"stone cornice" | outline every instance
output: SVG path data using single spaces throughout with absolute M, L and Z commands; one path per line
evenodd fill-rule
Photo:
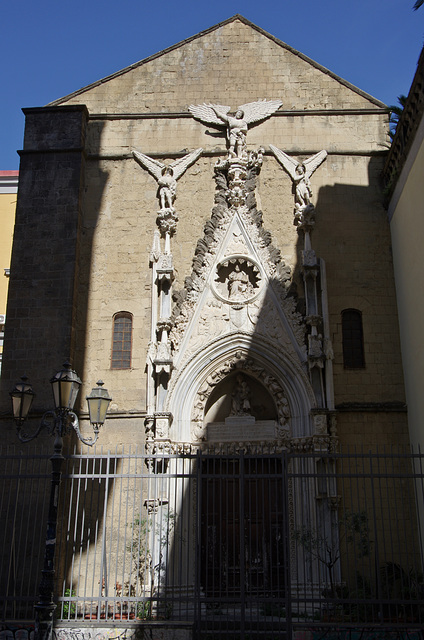
M 337 156 L 366 157 L 383 156 L 387 155 L 387 150 L 376 150 L 372 151 L 368 150 L 344 150 L 334 151 L 327 151 L 328 156 Z M 106 161 L 127 160 L 133 161 L 133 154 L 129 152 L 127 153 L 105 154 L 86 154 L 87 159 L 93 161 L 102 160 Z M 151 151 L 147 151 L 146 154 L 153 158 L 162 159 L 168 159 L 179 158 L 183 156 L 184 152 L 166 151 L 159 152 Z M 220 157 L 224 156 L 229 152 L 225 147 L 220 149 L 203 150 L 202 157 Z M 287 149 L 287 153 L 296 156 L 307 156 L 316 153 L 319 149 Z M 262 155 L 272 157 L 272 152 L 265 150 Z M 18 153 L 30 153 L 33 151 L 18 151 Z
M 404 402 L 398 401 L 391 402 L 346 402 L 336 405 L 336 410 L 340 412 L 372 412 L 376 413 L 385 412 L 399 412 L 403 413 L 407 412 L 407 406 Z
M 271 117 L 294 117 L 317 116 L 374 115 L 379 115 L 391 113 L 389 107 L 380 108 L 374 107 L 372 108 L 344 109 L 328 109 L 280 110 L 274 113 Z M 143 119 L 175 119 L 186 118 L 188 119 L 193 117 L 191 113 L 187 111 L 180 111 L 177 112 L 119 113 L 93 113 L 89 115 L 89 120 L 112 120 Z

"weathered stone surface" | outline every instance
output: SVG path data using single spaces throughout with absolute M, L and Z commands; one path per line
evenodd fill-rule
M 280 111 L 248 131 L 247 150 L 265 149 L 260 173 L 248 176 L 246 204 L 276 267 L 276 280 L 285 279 L 298 311 L 305 313 L 301 258 L 303 235 L 294 227 L 292 182 L 268 149 L 271 143 L 300 161 L 325 148 L 329 156 L 312 177 L 317 221 L 312 236 L 314 251 L 326 263 L 330 337 L 333 342 L 335 403 L 404 401 L 404 395 L 389 233 L 380 181 L 389 119 L 383 105 L 238 17 L 57 102 L 55 106 L 28 111 L 18 207 L 3 373 L 3 387 L 7 392 L 23 372 L 34 382 L 39 410 L 51 405 L 46 382 L 69 354 L 83 381 L 82 399 L 100 376 L 114 398 L 110 412 L 136 420 L 126 432 L 125 417 L 111 421 L 105 443 L 143 441 L 142 417 L 148 409 L 146 361 L 151 339 L 152 277 L 150 259 L 158 209 L 156 180 L 136 163 L 131 153 L 135 149 L 167 164 L 201 146 L 205 152 L 178 180 L 177 229 L 172 241 L 174 302 L 181 306 L 200 271 L 216 230 L 222 227 L 227 210 L 226 179 L 214 171 L 216 161 L 227 157 L 225 135 L 192 118 L 187 106 L 207 102 L 235 107 L 263 98 L 282 100 Z M 343 369 L 341 311 L 349 307 L 362 310 L 366 369 L 357 371 Z M 133 315 L 131 370 L 110 370 L 112 318 L 120 310 Z M 380 442 L 388 442 L 394 415 L 368 413 L 366 419 L 355 412 L 358 437 L 379 433 Z M 340 423 L 340 437 L 352 441 L 345 413 Z M 405 435 L 405 414 L 398 415 L 395 427 Z M 8 400 L 3 392 L 2 410 Z
M 81 210 L 81 198 L 85 164 L 83 152 L 87 112 L 84 106 L 26 110 L 25 150 L 21 153 L 20 184 L 17 207 L 8 304 L 10 311 L 6 328 L 4 362 L 2 377 L 2 407 L 7 399 L 6 393 L 23 373 L 35 381 L 43 381 L 43 388 L 37 389 L 36 407 L 43 407 L 52 394 L 45 384 L 66 359 L 73 356 L 76 304 L 74 287 L 78 279 L 78 252 Z

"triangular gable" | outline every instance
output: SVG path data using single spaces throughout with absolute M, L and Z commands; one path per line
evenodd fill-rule
M 134 83 L 123 78 L 129 74 L 139 71 L 143 68 L 147 72 L 148 67 L 154 63 L 165 63 L 162 59 L 166 57 L 170 58 L 173 54 L 198 42 L 215 36 L 219 39 L 218 34 L 215 33 L 239 22 L 264 38 L 270 43 L 277 45 L 277 47 L 290 54 L 314 70 L 326 75 L 330 80 L 335 81 L 338 85 L 375 106 L 385 108 L 384 103 L 369 95 L 293 48 L 249 21 L 238 13 L 232 17 L 161 51 L 59 99 L 51 102 L 49 106 L 61 105 L 67 103 L 87 103 L 90 109 L 90 94 L 98 94 L 98 90 L 102 89 L 99 95 L 109 104 L 112 98 L 104 86 L 115 81 L 122 82 L 126 89 L 117 92 L 123 96 L 130 90 Z M 93 102 L 92 108 L 99 112 L 104 112 L 105 105 L 100 106 L 98 96 Z M 193 78 L 196 84 L 201 88 L 201 78 Z M 366 107 L 364 103 L 359 100 L 358 106 Z M 144 95 L 140 95 L 141 102 L 145 102 Z M 177 62 L 181 67 L 181 56 Z M 254 69 L 248 69 L 254 75 Z M 293 109 L 293 105 L 288 105 L 289 109 Z M 140 113 L 144 111 L 143 107 L 139 109 Z M 210 78 L 213 85 L 213 78 L 211 74 Z M 215 70 L 215 76 L 220 74 Z M 309 82 L 313 79 L 305 78 Z M 116 110 L 121 112 L 117 105 Z M 234 39 L 231 45 L 234 46 Z M 147 104 L 148 109 L 152 108 Z M 228 94 L 228 90 L 223 92 Z
M 221 225 L 216 234 L 220 239 L 212 252 L 203 256 L 204 270 L 204 280 L 196 277 L 196 288 L 186 302 L 186 312 L 176 319 L 176 337 L 181 321 L 185 325 L 185 319 L 190 318 L 188 325 L 183 330 L 180 343 L 174 359 L 174 365 L 179 368 L 182 362 L 215 340 L 241 331 L 252 335 L 256 340 L 273 343 L 269 350 L 282 350 L 285 355 L 305 363 L 306 357 L 303 343 L 303 331 L 297 323 L 293 324 L 294 300 L 286 297 L 267 248 L 262 246 L 256 226 L 235 212 L 231 219 Z M 245 286 L 248 290 L 239 298 L 250 297 L 249 304 L 238 302 L 237 289 Z M 244 280 L 236 278 L 238 273 L 244 276 Z M 299 341 L 295 339 L 295 330 Z
M 228 208 L 226 200 L 236 194 L 237 188 L 225 179 L 226 168 L 215 167 L 217 188 L 216 201 L 210 220 L 205 225 L 203 238 L 198 242 L 193 259 L 191 276 L 186 279 L 183 293 L 174 309 L 174 318 L 171 336 L 174 354 L 174 366 L 178 369 L 198 350 L 203 351 L 207 345 L 224 336 L 240 332 L 250 335 L 252 339 L 270 343 L 270 351 L 281 351 L 280 357 L 290 357 L 300 365 L 306 362 L 304 339 L 306 328 L 304 321 L 296 311 L 296 301 L 288 292 L 292 284 L 292 272 L 278 250 L 272 243 L 272 236 L 263 226 L 262 213 L 257 209 L 255 196 L 256 176 L 262 164 L 262 155 L 258 153 L 250 155 L 248 179 L 244 186 L 244 194 L 234 206 Z

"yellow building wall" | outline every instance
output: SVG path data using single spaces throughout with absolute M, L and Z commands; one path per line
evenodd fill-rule
M 5 322 L 9 279 L 8 274 L 10 267 L 11 254 L 15 216 L 17 198 L 18 176 L 18 171 L 0 171 L 0 276 L 0 371 L 3 346 L 4 320 Z
M 424 392 L 424 343 L 423 338 L 424 292 L 423 248 L 424 228 L 424 190 L 423 181 L 424 159 L 424 117 L 420 125 L 413 145 L 400 177 L 389 207 L 389 214 L 391 230 L 402 350 L 402 354 L 409 419 L 410 437 L 412 445 L 424 444 Z

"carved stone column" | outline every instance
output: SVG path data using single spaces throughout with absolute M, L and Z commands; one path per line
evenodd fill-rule
M 319 303 L 317 281 L 319 277 L 319 264 L 314 250 L 310 247 L 302 252 L 302 271 L 304 282 L 306 306 L 306 321 L 310 328 L 310 333 L 308 336 L 308 361 L 311 380 L 314 390 L 318 405 L 322 408 L 326 406 L 323 375 L 324 362 L 323 341 L 321 325 L 322 325 L 322 318 L 320 314 L 320 307 Z M 308 233 L 308 241 L 310 244 L 310 238 Z
M 168 253 L 160 254 L 156 268 L 158 292 L 159 296 L 159 302 L 160 318 L 165 319 L 171 317 L 171 287 L 173 279 L 173 261 L 172 254 Z
M 169 426 L 172 421 L 167 418 L 164 423 L 163 409 L 165 405 L 169 380 L 172 369 L 172 359 L 169 335 L 171 328 L 171 302 L 173 274 L 173 262 L 170 245 L 170 235 L 166 233 L 165 242 L 165 252 L 161 251 L 161 242 L 158 231 L 155 232 L 150 260 L 152 272 L 151 340 L 147 359 L 148 375 L 148 408 L 149 420 L 146 419 L 146 445 L 151 451 L 154 442 L 158 439 L 163 440 L 169 440 Z

